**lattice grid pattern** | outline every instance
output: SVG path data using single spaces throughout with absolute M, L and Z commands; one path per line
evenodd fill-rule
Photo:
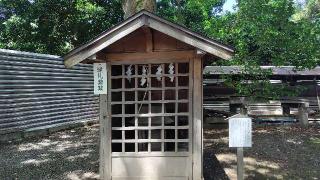
M 147 64 L 124 64 L 126 65 L 111 64 L 111 85 L 110 89 L 111 93 L 111 113 L 112 135 L 112 153 L 143 153 L 166 152 L 189 152 L 191 135 L 191 115 L 190 104 L 191 94 L 190 90 L 191 88 L 189 66 L 189 62 L 179 62 L 177 63 Z

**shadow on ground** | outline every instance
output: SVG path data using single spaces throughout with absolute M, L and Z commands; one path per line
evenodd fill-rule
M 99 129 L 97 125 L 91 127 L 81 128 L 59 132 L 46 137 L 30 139 L 25 139 L 19 142 L 14 142 L 6 144 L 0 144 L 0 179 L 69 179 L 73 180 L 92 179 L 98 179 L 99 159 L 98 145 L 99 139 Z M 320 166 L 320 128 L 316 127 L 307 129 L 293 128 L 276 128 L 259 128 L 255 129 L 253 139 L 253 147 L 245 150 L 245 167 L 246 179 L 318 179 L 320 175 L 318 170 Z M 236 179 L 236 161 L 235 150 L 228 149 L 228 133 L 226 128 L 211 129 L 204 130 L 205 143 L 204 141 L 204 174 L 205 180 L 215 180 Z
M 244 156 L 245 168 L 245 179 L 319 179 L 320 175 L 320 171 L 315 170 L 320 168 L 320 126 L 311 126 L 308 128 L 300 128 L 302 127 L 291 125 L 293 126 L 276 126 L 254 127 L 253 136 L 253 144 L 252 148 L 245 148 Z M 218 128 L 211 128 L 204 131 L 205 142 L 204 144 L 206 150 L 213 153 L 229 179 L 236 179 L 236 149 L 230 149 L 228 146 L 228 131 L 227 127 L 220 127 Z
M 25 139 L 19 142 L 14 142 L 6 144 L 0 144 L 0 166 L 6 168 L 0 168 L 0 179 L 69 179 L 73 180 L 92 179 L 98 179 L 99 177 L 98 171 L 99 167 L 99 153 L 98 149 L 99 135 L 99 130 L 98 126 L 91 126 L 93 127 L 81 128 L 59 132 L 46 137 L 30 139 Z M 223 179 L 228 179 L 222 167 L 219 163 L 212 150 L 204 150 L 204 176 L 206 180 Z
M 54 134 L 47 137 L 32 139 L 26 139 L 20 142 L 16 142 L 8 144 L 1 144 L 0 149 L 0 165 L 5 168 L 0 168 L 0 179 L 71 179 L 75 180 L 82 179 L 94 179 L 98 178 L 98 170 L 99 164 L 98 160 L 99 156 L 97 143 L 98 141 L 98 130 L 97 126 L 92 128 L 82 128 L 60 132 Z
M 205 149 L 204 152 L 204 179 L 207 180 L 227 180 L 229 179 L 220 163 L 216 157 L 213 151 L 208 149 Z

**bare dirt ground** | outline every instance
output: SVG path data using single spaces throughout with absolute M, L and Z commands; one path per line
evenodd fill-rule
M 0 179 L 70 179 L 74 180 L 87 179 L 95 179 L 99 178 L 98 171 L 99 162 L 98 143 L 98 126 L 93 126 L 58 132 L 49 136 L 30 139 L 4 144 L 0 144 Z M 275 127 L 255 128 L 253 139 L 253 148 L 245 150 L 246 178 L 249 179 L 320 179 L 320 127 L 312 127 L 305 129 L 283 126 L 285 127 Z M 236 179 L 236 170 L 235 151 L 228 148 L 227 128 L 216 128 L 214 129 L 206 129 L 204 132 L 205 139 L 204 160 L 204 175 L 206 180 L 221 179 Z
M 99 166 L 98 139 L 99 129 L 96 125 L 92 127 L 80 128 L 58 132 L 46 137 L 27 139 L 19 142 L 15 142 L 8 144 L 0 144 L 0 179 L 11 179 L 41 180 L 48 179 L 70 179 L 74 180 L 85 179 L 97 179 Z
M 320 126 L 312 126 L 306 129 L 295 126 L 285 126 L 280 125 L 276 126 L 255 127 L 253 135 L 253 148 L 246 148 L 244 153 L 245 159 L 245 179 L 303 179 L 305 180 L 320 179 Z M 205 147 L 206 151 L 213 152 L 227 175 L 231 179 L 236 179 L 236 150 L 228 148 L 228 128 L 217 128 L 215 129 L 209 129 L 204 131 L 205 143 Z

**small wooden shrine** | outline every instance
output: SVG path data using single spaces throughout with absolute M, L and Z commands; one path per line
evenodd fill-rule
M 203 153 L 202 132 L 202 96 L 202 64 L 204 60 L 229 59 L 233 54 L 233 49 L 214 40 L 202 36 L 183 27 L 163 19 L 147 11 L 141 11 L 80 47 L 73 50 L 64 57 L 66 67 L 71 67 L 79 63 L 106 63 L 108 86 L 107 94 L 100 95 L 100 179 L 115 180 L 198 180 L 202 179 L 202 157 Z

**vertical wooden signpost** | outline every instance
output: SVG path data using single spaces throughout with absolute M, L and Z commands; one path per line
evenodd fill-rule
M 246 115 L 242 115 L 238 114 L 240 115 L 236 115 L 229 118 L 229 147 L 233 148 L 233 147 L 237 148 L 237 179 L 239 180 L 243 180 L 244 178 L 244 169 L 243 152 L 243 148 L 246 147 L 252 147 L 252 119 Z
M 107 118 L 108 113 L 107 102 L 107 92 L 108 88 L 107 75 L 107 68 L 106 63 L 94 63 L 93 65 L 94 81 L 94 94 L 100 95 L 99 101 L 100 101 L 99 119 L 100 127 L 100 151 L 99 149 L 100 155 L 100 170 L 99 168 L 100 175 L 100 179 L 111 179 L 111 178 L 107 176 L 110 175 L 110 166 L 105 162 L 109 162 L 109 155 L 111 152 L 110 148 L 108 148 L 107 140 L 108 128 L 107 130 L 108 125 Z

